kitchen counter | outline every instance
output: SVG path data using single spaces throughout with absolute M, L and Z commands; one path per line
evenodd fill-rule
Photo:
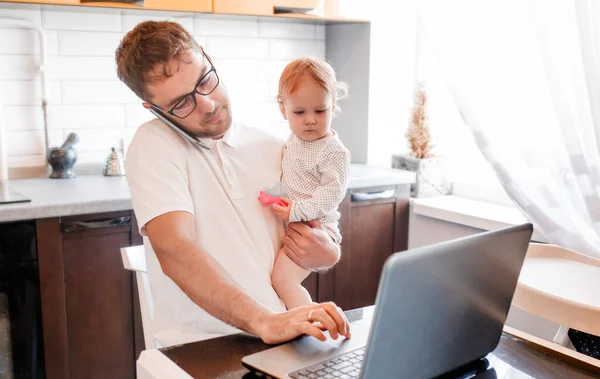
M 126 210 L 132 209 L 131 195 L 125 177 L 107 177 L 100 175 L 80 175 L 75 178 L 66 180 L 42 178 L 10 180 L 6 182 L 10 189 L 19 193 L 32 200 L 32 202 L 12 204 L 0 204 L 0 222 L 65 216 Z M 414 173 L 401 170 L 357 164 L 352 164 L 350 171 L 349 189 L 354 189 L 383 186 L 414 183 L 415 179 Z

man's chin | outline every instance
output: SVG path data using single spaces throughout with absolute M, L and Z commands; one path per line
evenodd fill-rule
M 221 120 L 216 124 L 205 124 L 202 128 L 210 132 L 204 135 L 203 138 L 207 138 L 218 139 L 222 138 L 227 131 L 228 131 L 232 124 L 230 117 L 226 120 Z

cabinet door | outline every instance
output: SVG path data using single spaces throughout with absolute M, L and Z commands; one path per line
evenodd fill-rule
M 144 5 L 142 6 L 134 4 L 121 3 L 117 1 L 108 1 L 84 3 L 77 0 L 81 5 L 97 7 L 113 7 L 138 9 L 161 10 L 186 11 L 195 12 L 211 12 L 212 8 L 211 0 L 144 0 Z
M 381 272 L 386 259 L 393 253 L 407 248 L 408 215 L 408 188 L 396 189 L 392 188 L 368 190 L 364 192 L 354 192 L 346 196 L 340 207 L 341 218 L 340 223 L 340 229 L 343 237 L 342 244 L 342 256 L 334 271 L 332 278 L 323 277 L 323 281 L 333 281 L 333 299 L 337 305 L 346 310 L 367 306 L 374 304 Z M 318 288 L 321 292 L 321 280 Z
M 64 281 L 70 378 L 135 378 L 135 373 L 132 277 L 130 273 L 124 270 L 119 248 L 130 245 L 131 216 L 129 212 L 116 213 L 66 218 L 62 221 L 63 241 Z
M 145 0 L 145 8 L 151 9 L 168 10 L 188 11 L 199 12 L 212 12 L 212 0 Z
M 118 1 L 113 1 L 91 2 L 87 3 L 80 0 L 2 0 L 7 2 L 30 3 L 44 4 L 67 5 L 75 5 L 97 7 L 122 8 L 140 9 L 161 10 L 186 11 L 195 12 L 211 12 L 212 8 L 212 0 L 144 0 L 144 5 L 142 6 L 134 4 L 123 3 Z
M 338 0 L 213 0 L 212 9 L 214 13 L 237 14 L 264 16 L 271 16 L 276 15 L 276 11 L 286 9 L 298 12 L 312 10 L 317 13 L 319 17 L 328 18 L 334 18 L 338 16 Z M 316 16 L 307 16 L 301 13 L 284 13 L 279 15 L 285 17 L 291 16 L 294 17 L 309 17 L 313 18 Z
M 60 5 L 78 5 L 80 2 L 80 0 L 3 0 L 3 2 L 27 3 L 43 4 Z
M 313 301 L 318 301 L 318 291 L 317 293 L 318 285 L 318 274 L 312 271 L 302 283 L 304 287 L 309 293 Z

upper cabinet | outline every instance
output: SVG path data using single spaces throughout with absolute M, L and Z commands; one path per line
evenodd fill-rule
M 348 18 L 341 9 L 340 0 L 156 0 L 130 1 L 60 0 L 0 0 L 4 2 L 25 3 L 95 7 L 101 7 L 135 9 L 139 9 L 194 12 L 224 14 L 258 16 L 272 16 L 286 18 L 296 18 L 318 20 L 345 21 L 360 22 L 365 20 L 352 17 Z
M 92 2 L 77 1 L 80 5 L 106 7 L 120 7 L 138 9 L 163 10 L 181 11 L 200 12 L 211 12 L 212 8 L 211 0 L 144 0 L 144 6 L 136 5 L 135 3 L 129 4 L 120 1 Z
M 134 3 L 129 3 L 125 1 L 90 1 L 90 2 L 78 0 L 2 0 L 7 2 L 30 3 L 42 4 L 63 5 L 121 8 L 138 9 L 161 10 L 200 12 L 212 12 L 212 0 L 144 0 L 142 5 Z
M 335 19 L 339 18 L 338 4 L 339 0 L 212 0 L 212 10 L 214 13 L 229 14 L 235 14 L 261 16 L 277 16 L 307 18 L 314 18 Z

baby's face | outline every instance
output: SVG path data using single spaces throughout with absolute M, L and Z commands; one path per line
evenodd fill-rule
M 303 77 L 295 92 L 284 97 L 283 102 L 280 103 L 280 108 L 283 116 L 288 122 L 293 133 L 299 138 L 309 141 L 317 140 L 327 136 L 330 132 L 330 127 L 333 113 L 332 110 L 332 98 L 308 75 Z

